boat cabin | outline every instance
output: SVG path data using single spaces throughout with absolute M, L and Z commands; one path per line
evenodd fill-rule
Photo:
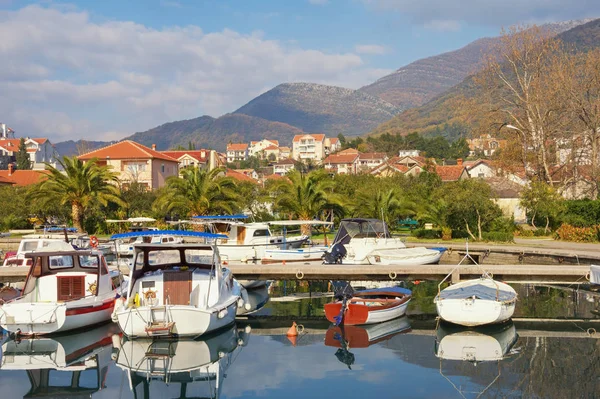
M 384 221 L 376 219 L 352 218 L 350 219 L 343 219 L 340 223 L 339 229 L 334 239 L 334 243 L 348 244 L 353 238 L 390 238 L 391 236 L 388 227 Z
M 16 300 L 30 302 L 66 302 L 111 293 L 115 288 L 105 260 L 101 254 L 95 251 L 82 251 L 73 250 L 69 251 L 35 252 L 26 254 L 26 257 L 32 260 L 32 266 L 27 277 L 22 296 Z
M 8 256 L 5 258 L 3 266 L 31 266 L 33 260 L 24 256 L 28 253 L 36 251 L 65 250 L 69 251 L 74 249 L 72 245 L 63 239 L 41 238 L 23 238 L 20 243 L 17 252 L 12 256 Z

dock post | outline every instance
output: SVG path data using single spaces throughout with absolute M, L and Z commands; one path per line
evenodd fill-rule
M 455 284 L 460 282 L 460 273 L 459 268 L 456 268 L 452 273 L 451 280 L 452 284 Z

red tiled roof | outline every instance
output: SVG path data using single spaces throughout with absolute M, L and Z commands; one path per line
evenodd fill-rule
M 248 144 L 244 143 L 232 143 L 227 145 L 227 151 L 244 151 L 248 149 Z
M 1 176 L 0 177 L 0 185 L 5 184 L 11 184 L 9 185 L 15 184 L 15 183 L 9 180 L 8 179 Z
M 438 165 L 435 168 L 435 173 L 439 175 L 442 181 L 458 181 L 461 176 L 466 170 L 464 166 L 456 165 L 446 165 L 442 166 Z
M 401 173 L 405 173 L 411 169 L 411 168 L 405 165 L 401 164 L 395 164 L 388 161 L 387 162 L 383 162 L 383 163 L 372 168 L 369 172 L 369 173 L 373 174 L 378 171 L 381 171 L 387 168 L 389 168 Z
M 32 140 L 38 143 L 38 144 L 42 144 L 46 142 L 49 139 L 45 138 L 31 138 L 31 140 Z
M 130 140 L 125 140 L 87 153 L 79 156 L 78 159 L 83 160 L 89 160 L 94 158 L 103 159 L 107 158 L 114 159 L 159 159 L 172 162 L 178 162 L 177 160 L 167 155 L 149 148 L 143 145 Z
M 325 139 L 325 135 L 323 134 L 305 134 L 301 135 L 295 135 L 293 139 L 293 142 L 297 142 L 301 140 L 303 138 L 307 136 L 313 137 L 315 141 L 322 141 Z
M 337 153 L 338 155 L 347 154 L 359 154 L 359 151 L 357 149 L 349 148 L 338 152 Z
M 331 144 L 335 144 L 338 143 L 339 140 L 336 136 L 335 138 L 331 138 L 329 139 Z
M 8 151 L 18 151 L 18 148 L 20 143 L 20 139 L 0 139 L 0 147 L 1 147 Z
M 280 151 L 280 152 L 284 152 L 285 151 L 290 152 L 290 147 L 282 146 L 284 147 L 279 147 Z
M 257 183 L 256 182 L 256 180 L 244 174 L 231 169 L 227 169 L 226 176 L 235 179 L 239 181 L 249 181 Z
M 39 182 L 49 174 L 49 172 L 44 170 L 15 170 L 9 175 L 9 170 L 0 170 L 0 179 L 3 179 L 17 186 L 26 186 L 34 184 Z
M 265 151 L 268 150 L 279 150 L 279 147 L 275 145 L 270 145 L 272 146 L 269 146 L 264 149 Z
M 188 155 L 197 160 L 201 162 L 205 162 L 208 160 L 210 152 L 209 150 L 204 150 L 182 151 L 175 151 L 170 150 L 166 151 L 160 151 L 161 153 L 178 160 L 180 160 L 183 156 Z M 204 157 L 201 156 L 204 151 Z
M 339 154 L 333 154 L 328 156 L 323 162 L 325 164 L 347 164 L 354 163 L 360 155 L 356 154 L 341 154 L 337 153 Z
M 284 176 L 276 174 L 270 174 L 272 175 L 267 175 L 263 177 L 263 181 L 265 181 L 271 179 L 276 180 L 283 179 L 287 179 L 289 182 L 289 178 L 284 175 Z

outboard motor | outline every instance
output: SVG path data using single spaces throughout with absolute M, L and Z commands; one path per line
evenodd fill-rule
M 337 243 L 332 246 L 330 250 L 324 253 L 323 258 L 324 262 L 328 264 L 332 264 L 341 263 L 343 258 L 347 255 L 347 251 L 342 243 Z
M 346 310 L 346 306 L 347 302 L 351 300 L 354 295 L 354 290 L 348 281 L 332 281 L 331 283 L 333 287 L 334 299 L 342 302 L 342 306 L 338 315 L 334 317 L 335 322 L 334 323 L 336 326 L 342 324 L 343 324 L 344 315 Z

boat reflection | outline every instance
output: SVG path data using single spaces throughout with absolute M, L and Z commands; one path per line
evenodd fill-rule
M 332 326 L 327 330 L 325 340 L 325 345 L 339 348 L 335 354 L 339 361 L 347 365 L 350 370 L 355 360 L 354 354 L 350 352 L 350 348 L 365 348 L 389 339 L 396 335 L 410 331 L 411 327 L 407 316 L 399 317 L 385 322 L 367 325 L 350 325 Z
M 111 359 L 113 335 L 118 332 L 117 326 L 111 323 L 100 326 L 88 331 L 61 335 L 48 338 L 9 339 L 2 346 L 1 370 L 25 370 L 31 385 L 30 391 L 23 397 L 91 397 L 93 393 L 105 388 L 105 381 Z
M 493 325 L 476 328 L 470 328 L 441 322 L 436 331 L 436 337 L 435 354 L 439 359 L 468 361 L 473 362 L 494 361 L 503 359 L 508 353 L 519 338 L 512 320 L 498 325 Z
M 241 293 L 242 298 L 244 302 L 244 306 L 237 308 L 236 316 L 251 314 L 259 310 L 266 305 L 269 300 L 269 294 L 267 285 L 262 285 L 262 286 L 255 288 L 250 289 L 242 288 Z
M 135 398 L 164 397 L 170 397 L 174 394 L 178 394 L 180 398 L 194 397 L 213 398 L 219 398 L 225 373 L 235 358 L 236 349 L 246 345 L 248 341 L 250 331 L 250 327 L 240 330 L 234 325 L 229 328 L 203 337 L 197 340 L 149 339 L 122 340 L 115 362 L 117 366 L 125 371 L 129 379 L 130 388 Z

